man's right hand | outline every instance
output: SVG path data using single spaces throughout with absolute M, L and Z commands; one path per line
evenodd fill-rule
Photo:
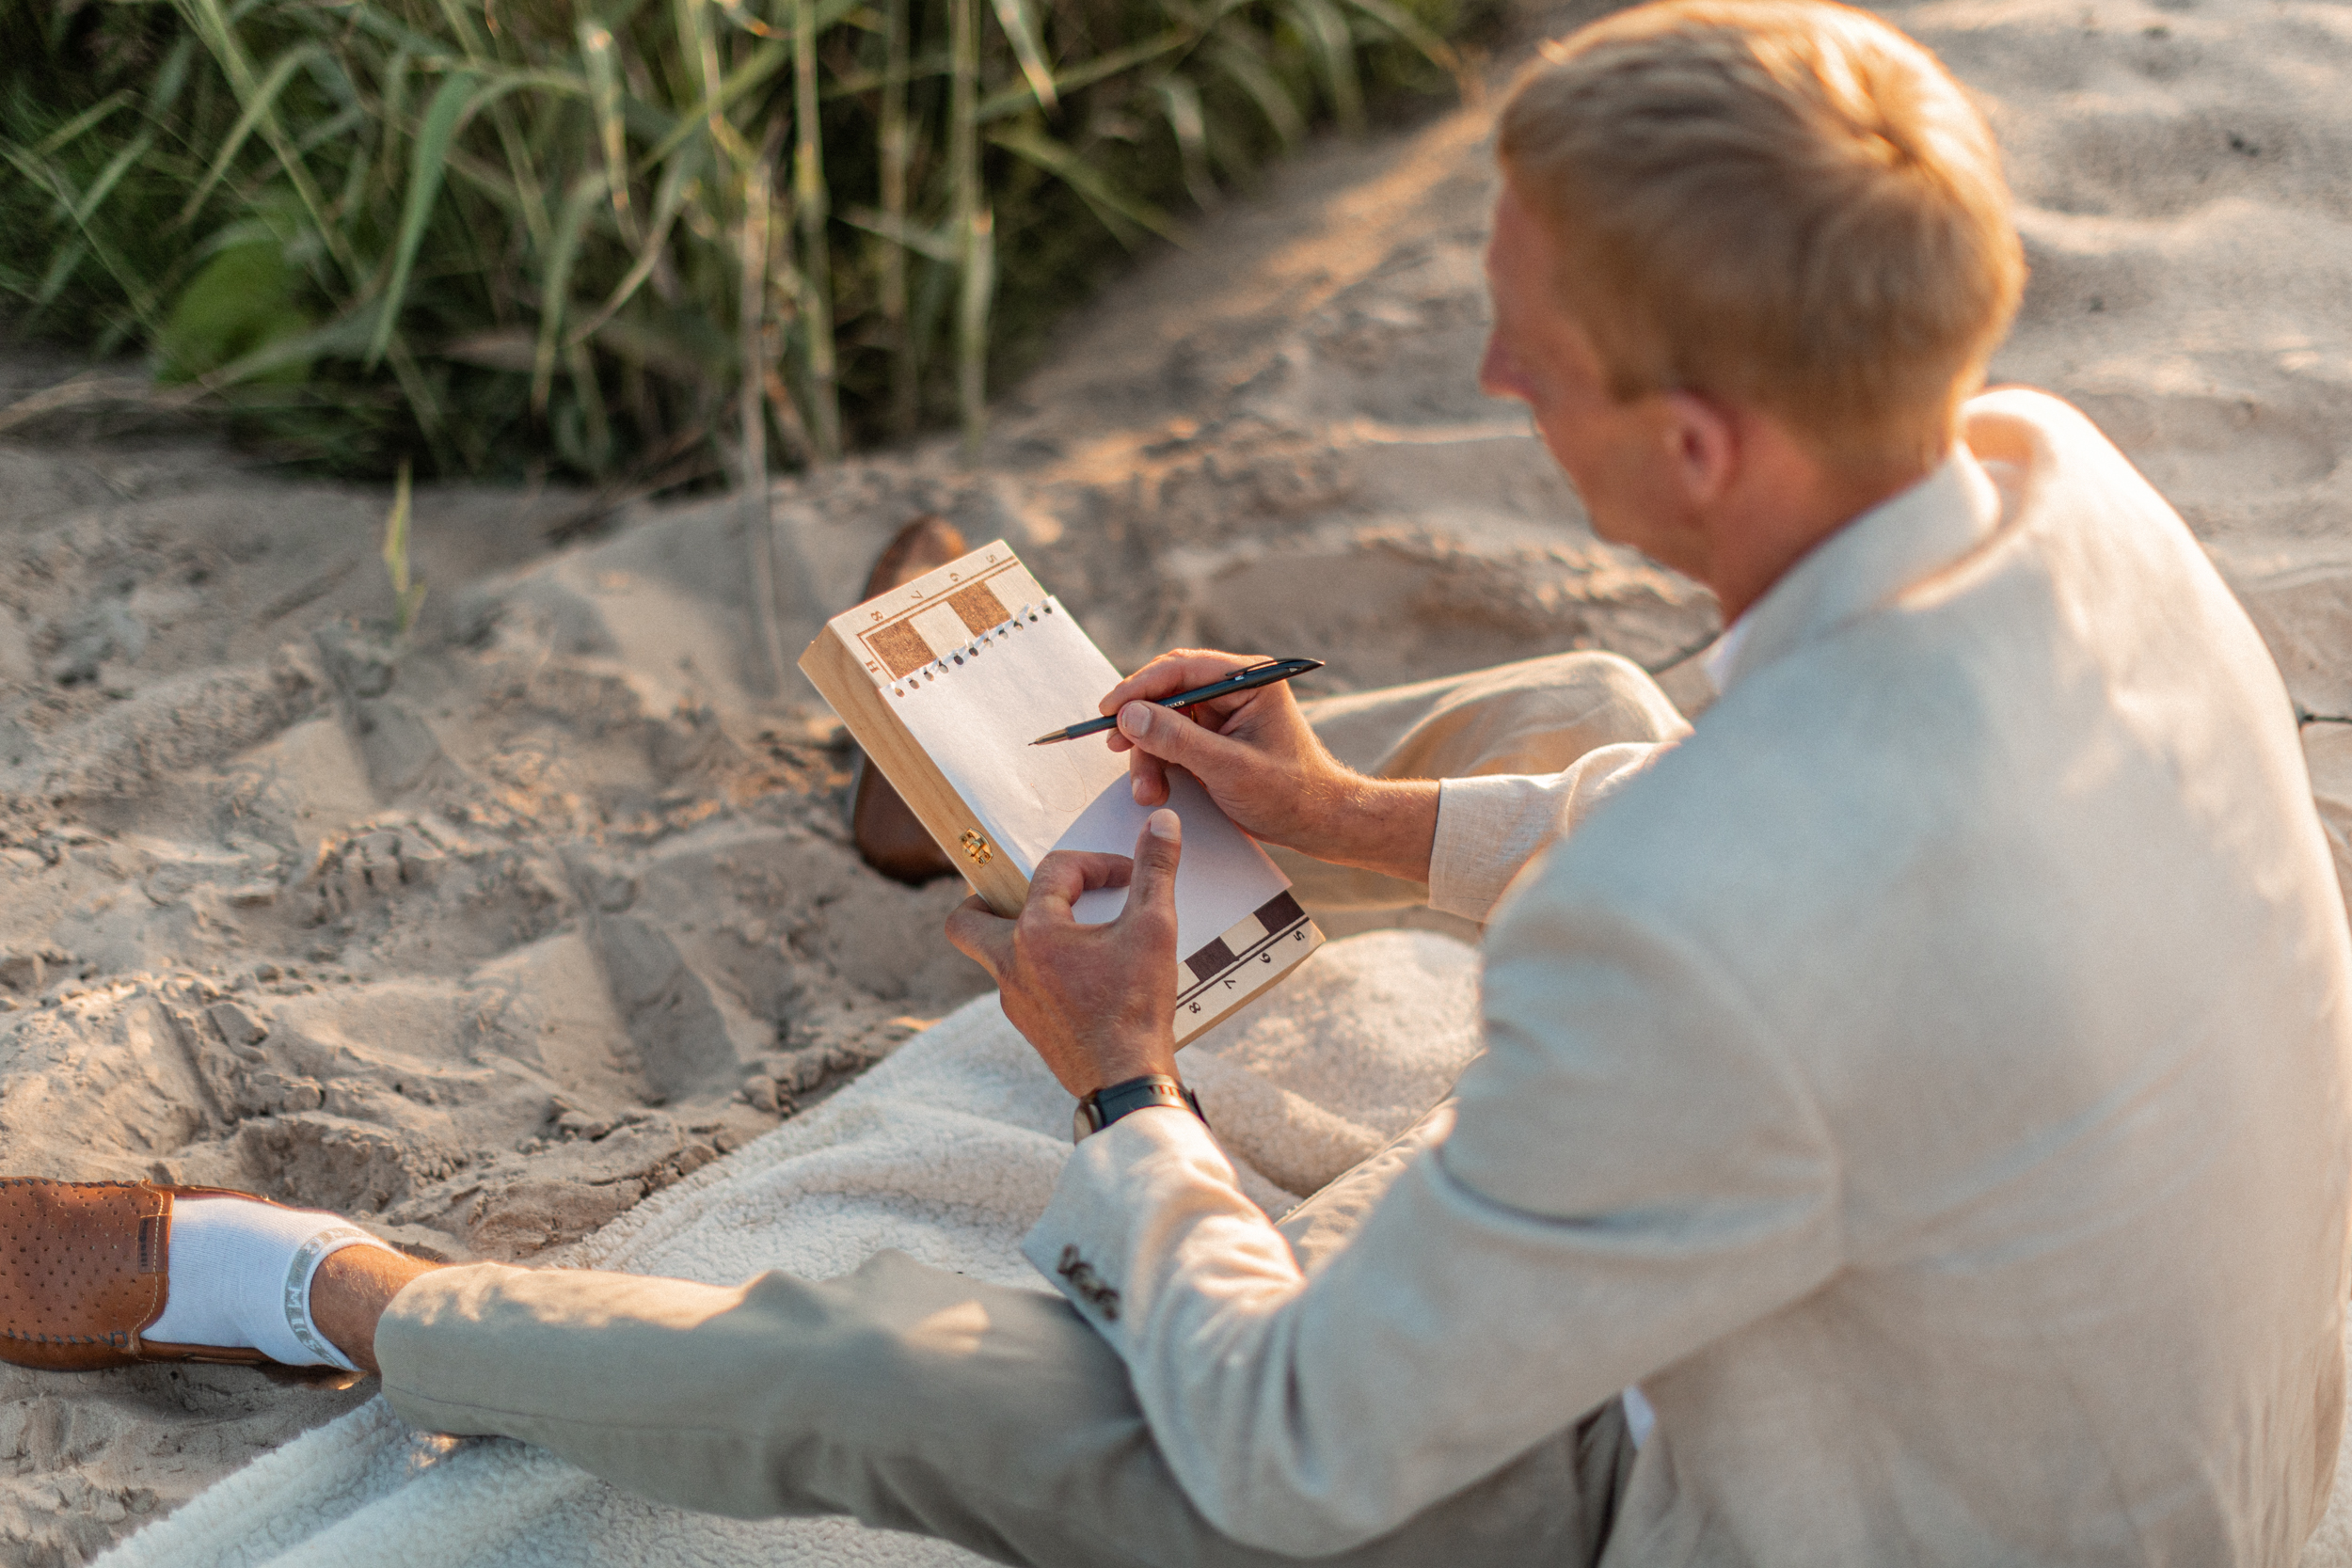
M 1335 759 L 1311 729 L 1288 683 L 1277 683 L 1177 711 L 1156 706 L 1159 700 L 1220 679 L 1260 658 L 1216 651 L 1178 650 L 1160 656 L 1104 696 L 1099 711 L 1120 718 L 1109 746 L 1127 753 L 1136 802 L 1155 808 L 1168 800 L 1167 768 L 1178 766 L 1193 775 L 1229 816 L 1253 836 L 1324 861 L 1365 866 L 1414 881 L 1425 881 L 1438 803 L 1436 781 L 1377 781 L 1356 772 Z

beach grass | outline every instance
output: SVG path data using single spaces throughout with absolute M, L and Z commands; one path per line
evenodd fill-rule
M 1461 69 L 1445 40 L 1456 0 L 84 0 L 13 10 L 0 24 L 0 305 L 31 328 L 103 354 L 144 353 L 172 406 L 213 404 L 274 455 L 339 472 L 558 473 L 643 492 L 739 474 L 745 465 L 825 463 L 850 447 L 953 420 L 977 443 L 990 378 L 1019 360 L 1121 252 L 1175 232 L 1179 205 L 1208 205 L 1321 118 L 1359 125 L 1368 92 L 1445 90 Z

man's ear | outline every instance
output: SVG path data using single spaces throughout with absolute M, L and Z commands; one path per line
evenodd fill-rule
M 1677 390 L 1661 393 L 1667 416 L 1661 431 L 1668 470 L 1692 511 L 1704 514 L 1729 493 L 1736 482 L 1741 455 L 1740 422 L 1721 404 L 1703 393 Z

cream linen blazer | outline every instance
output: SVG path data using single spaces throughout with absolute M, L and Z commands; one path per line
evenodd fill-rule
M 1049 1277 L 1069 1246 L 1096 1271 L 1077 1303 L 1125 1357 L 1149 1424 L 1189 1497 L 1232 1537 L 1294 1555 L 1327 1554 L 1379 1535 L 1638 1383 L 1655 1413 L 1602 1560 L 1607 1563 L 2293 1563 L 2327 1502 L 2343 1417 L 2351 1037 L 2344 910 L 2314 813 L 2289 701 L 2259 639 L 2178 517 L 2081 415 L 2042 394 L 2003 390 L 1970 404 L 1963 451 L 1938 473 L 1819 546 L 1753 607 L 1720 702 L 1660 755 L 1620 747 L 1561 778 L 1449 782 L 1443 792 L 1433 896 L 1477 915 L 1507 882 L 1485 941 L 1485 1050 L 1352 1242 L 1307 1278 L 1198 1122 L 1174 1111 L 1139 1112 L 1079 1147 L 1026 1249 Z

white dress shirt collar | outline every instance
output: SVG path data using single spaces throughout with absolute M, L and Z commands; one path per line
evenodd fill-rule
M 1752 610 L 1732 622 L 1701 656 L 1701 666 L 1719 696 L 1726 689 L 1732 669 L 1752 627 Z
M 1733 623 L 1703 657 L 1703 667 L 1719 693 L 1787 652 L 1835 631 L 1973 549 L 1992 533 L 2003 511 L 1999 491 L 1974 455 L 1963 445 L 1931 475 L 1837 530 L 1803 557 Z

